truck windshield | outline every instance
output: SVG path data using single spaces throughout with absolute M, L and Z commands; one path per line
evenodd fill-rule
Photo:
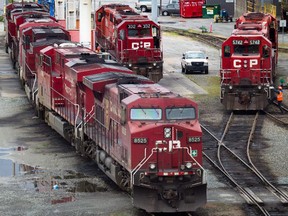
M 206 56 L 202 53 L 194 52 L 196 53 L 190 52 L 186 54 L 186 59 L 204 59 L 205 57 Z
M 196 119 L 196 111 L 194 107 L 175 107 L 171 108 L 166 108 L 166 116 L 167 120 L 187 120 Z
M 162 118 L 162 110 L 158 108 L 132 108 L 130 112 L 130 116 L 131 120 L 161 120 Z

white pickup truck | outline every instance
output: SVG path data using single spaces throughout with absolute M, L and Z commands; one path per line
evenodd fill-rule
M 141 10 L 141 12 L 146 12 L 151 11 L 152 5 L 152 0 L 138 0 L 135 4 L 135 8 L 139 10 Z M 168 4 L 180 3 L 179 2 L 179 0 L 157 0 L 158 7 L 164 6 Z

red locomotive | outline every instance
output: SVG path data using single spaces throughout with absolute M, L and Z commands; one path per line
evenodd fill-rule
M 151 20 L 145 15 L 141 15 L 127 5 L 119 4 L 109 4 L 101 6 L 96 12 L 96 34 L 95 38 L 96 42 L 96 48 L 99 44 L 101 48 L 110 53 L 117 62 L 142 75 L 147 77 L 157 83 L 163 76 L 163 56 L 161 46 L 161 41 L 160 26 Z
M 275 68 L 277 63 L 278 47 L 278 30 L 277 21 L 272 15 L 255 12 L 247 13 L 236 20 L 236 24 L 231 36 L 222 44 L 220 77 L 221 79 L 221 102 L 227 110 L 262 110 L 268 105 L 268 101 L 273 95 L 273 83 L 276 73 Z
M 134 206 L 150 212 L 188 212 L 193 211 L 205 204 L 207 187 L 205 171 L 202 166 L 202 132 L 198 119 L 198 105 L 193 101 L 175 94 L 155 83 L 146 77 L 136 74 L 131 70 L 111 60 L 106 60 L 98 53 L 69 41 L 70 34 L 59 26 L 50 25 L 32 24 L 28 21 L 20 26 L 21 38 L 17 47 L 22 48 L 21 55 L 23 74 L 21 78 L 25 86 L 26 93 L 36 108 L 39 117 L 43 118 L 49 125 L 74 146 L 78 152 L 93 159 L 101 170 L 123 189 L 131 192 Z M 27 28 L 22 28 L 27 24 Z
M 10 47 L 10 49 L 12 49 L 13 37 L 14 39 L 17 35 L 17 31 L 13 17 L 13 14 L 21 14 L 25 11 L 34 11 L 32 12 L 37 13 L 41 12 L 44 13 L 48 11 L 41 5 L 36 3 L 30 2 L 13 2 L 15 3 L 11 3 L 6 6 L 5 17 L 6 20 L 5 25 L 6 32 L 5 43 L 6 53 L 8 53 Z

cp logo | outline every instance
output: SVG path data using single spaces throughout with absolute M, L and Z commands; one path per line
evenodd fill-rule
M 244 67 L 247 67 L 249 62 L 249 68 L 251 68 L 256 65 L 258 64 L 258 60 L 256 59 L 251 59 L 249 60 L 243 60 L 243 63 L 242 60 L 234 60 L 233 63 L 233 67 L 236 68 L 241 68 L 242 63 Z
M 141 41 L 139 42 L 133 42 L 132 45 L 132 49 L 136 50 L 140 48 L 150 48 L 151 47 L 151 43 L 149 42 L 145 42 Z

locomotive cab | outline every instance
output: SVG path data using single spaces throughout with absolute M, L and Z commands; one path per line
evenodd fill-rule
M 198 108 L 196 104 L 187 99 L 172 96 L 167 90 L 158 88 L 158 93 L 151 90 L 155 85 L 144 84 L 146 85 L 138 85 L 130 89 L 131 92 L 139 91 L 139 97 L 133 96 L 127 96 L 122 102 L 121 122 L 126 132 L 126 136 L 121 138 L 123 143 L 131 142 L 131 149 L 127 149 L 127 157 L 131 157 L 131 163 L 134 198 L 133 202 L 136 207 L 147 209 L 152 212 L 165 211 L 171 211 L 171 208 L 177 211 L 187 211 L 203 205 L 206 199 L 206 185 L 205 172 L 202 166 L 202 132 L 198 120 Z M 121 88 L 129 90 L 128 85 L 121 85 Z M 155 203 L 161 201 L 156 208 Z
M 267 105 L 271 92 L 269 87 L 273 81 L 275 74 L 276 61 L 274 48 L 272 48 L 272 44 L 268 39 L 261 35 L 233 35 L 223 43 L 221 55 L 221 68 L 220 72 L 221 80 L 221 101 L 228 110 L 263 110 Z
M 147 77 L 157 83 L 163 76 L 163 58 L 161 42 L 160 26 L 148 18 L 147 16 L 139 14 L 127 5 L 117 4 L 110 4 L 108 5 L 104 5 L 96 11 L 96 47 L 100 46 L 104 50 L 110 53 L 115 59 L 119 63 L 132 70 L 136 73 Z

